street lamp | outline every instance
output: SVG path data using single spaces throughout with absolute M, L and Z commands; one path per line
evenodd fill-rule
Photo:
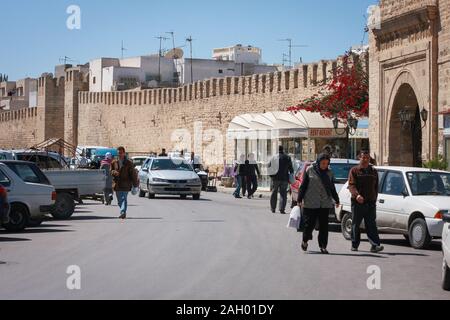
M 334 131 L 335 129 L 336 134 L 340 136 L 345 135 L 346 137 L 346 153 L 348 158 L 349 156 L 349 152 L 350 136 L 351 136 L 355 135 L 358 128 L 359 120 L 350 113 L 348 113 L 346 127 L 342 129 L 341 133 L 340 134 L 339 127 L 339 120 L 337 115 L 334 116 L 333 121 Z

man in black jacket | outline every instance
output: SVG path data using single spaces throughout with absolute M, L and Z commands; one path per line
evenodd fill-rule
M 248 159 L 245 163 L 246 163 L 244 171 L 246 176 L 247 176 L 247 185 L 248 199 L 251 199 L 257 190 L 258 188 L 258 177 L 260 177 L 261 176 L 260 171 L 255 159 L 255 155 L 250 153 L 249 157 L 249 161 Z
M 269 165 L 270 175 L 272 179 L 272 183 L 271 208 L 272 212 L 275 213 L 278 200 L 278 193 L 280 193 L 281 200 L 279 209 L 281 214 L 285 214 L 285 210 L 287 202 L 287 195 L 289 183 L 289 175 L 294 173 L 294 171 L 291 158 L 285 154 L 283 146 L 279 146 L 279 153 L 271 161 Z

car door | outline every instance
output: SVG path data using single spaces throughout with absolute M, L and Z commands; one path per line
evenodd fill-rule
M 409 214 L 406 208 L 408 207 L 408 193 L 403 173 L 399 171 L 387 171 L 383 180 L 380 194 L 378 200 L 378 226 L 392 231 L 397 231 L 399 230 L 406 231 Z
M 144 163 L 141 169 L 138 174 L 139 178 L 140 187 L 142 190 L 146 190 L 147 186 L 146 184 L 148 171 L 145 170 L 148 170 L 151 159 L 147 159 Z

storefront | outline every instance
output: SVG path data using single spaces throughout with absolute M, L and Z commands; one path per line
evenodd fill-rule
M 286 153 L 290 155 L 293 160 L 297 165 L 301 162 L 314 161 L 321 152 L 328 151 L 336 158 L 345 158 L 350 157 L 355 159 L 359 150 L 369 148 L 368 129 L 368 122 L 365 118 L 359 122 L 358 128 L 348 141 L 342 124 L 336 131 L 331 120 L 323 118 L 320 114 L 301 111 L 295 113 L 279 111 L 262 114 L 246 114 L 236 117 L 230 124 L 227 135 L 229 141 L 234 141 L 234 161 L 254 153 L 256 160 L 261 167 L 264 175 L 266 165 L 278 151 L 278 146 L 283 145 Z M 263 184 L 269 184 L 267 176 Z

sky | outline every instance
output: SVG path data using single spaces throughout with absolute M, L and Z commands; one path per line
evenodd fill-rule
M 44 72 L 53 72 L 55 65 L 62 63 L 62 58 L 68 56 L 72 64 L 83 64 L 99 57 L 120 57 L 122 39 L 126 50 L 124 56 L 136 56 L 159 52 L 159 41 L 155 37 L 162 35 L 170 37 L 166 32 L 174 31 L 176 46 L 186 46 L 185 38 L 192 35 L 194 58 L 211 58 L 212 49 L 240 44 L 260 47 L 263 51 L 263 61 L 270 64 L 282 63 L 283 53 L 288 54 L 287 43 L 277 40 L 292 38 L 295 45 L 308 45 L 293 49 L 293 61 L 313 62 L 323 59 L 333 59 L 342 54 L 353 45 L 362 44 L 367 8 L 378 0 L 229 0 L 225 1 L 185 0 L 156 1 L 152 0 L 16 0 L 0 0 L 3 31 L 0 54 L 0 73 L 7 74 L 10 80 L 39 76 Z M 81 29 L 69 30 L 66 23 L 70 15 L 66 9 L 71 5 L 77 5 L 81 10 Z M 172 48 L 172 41 L 167 41 L 165 47 Z

